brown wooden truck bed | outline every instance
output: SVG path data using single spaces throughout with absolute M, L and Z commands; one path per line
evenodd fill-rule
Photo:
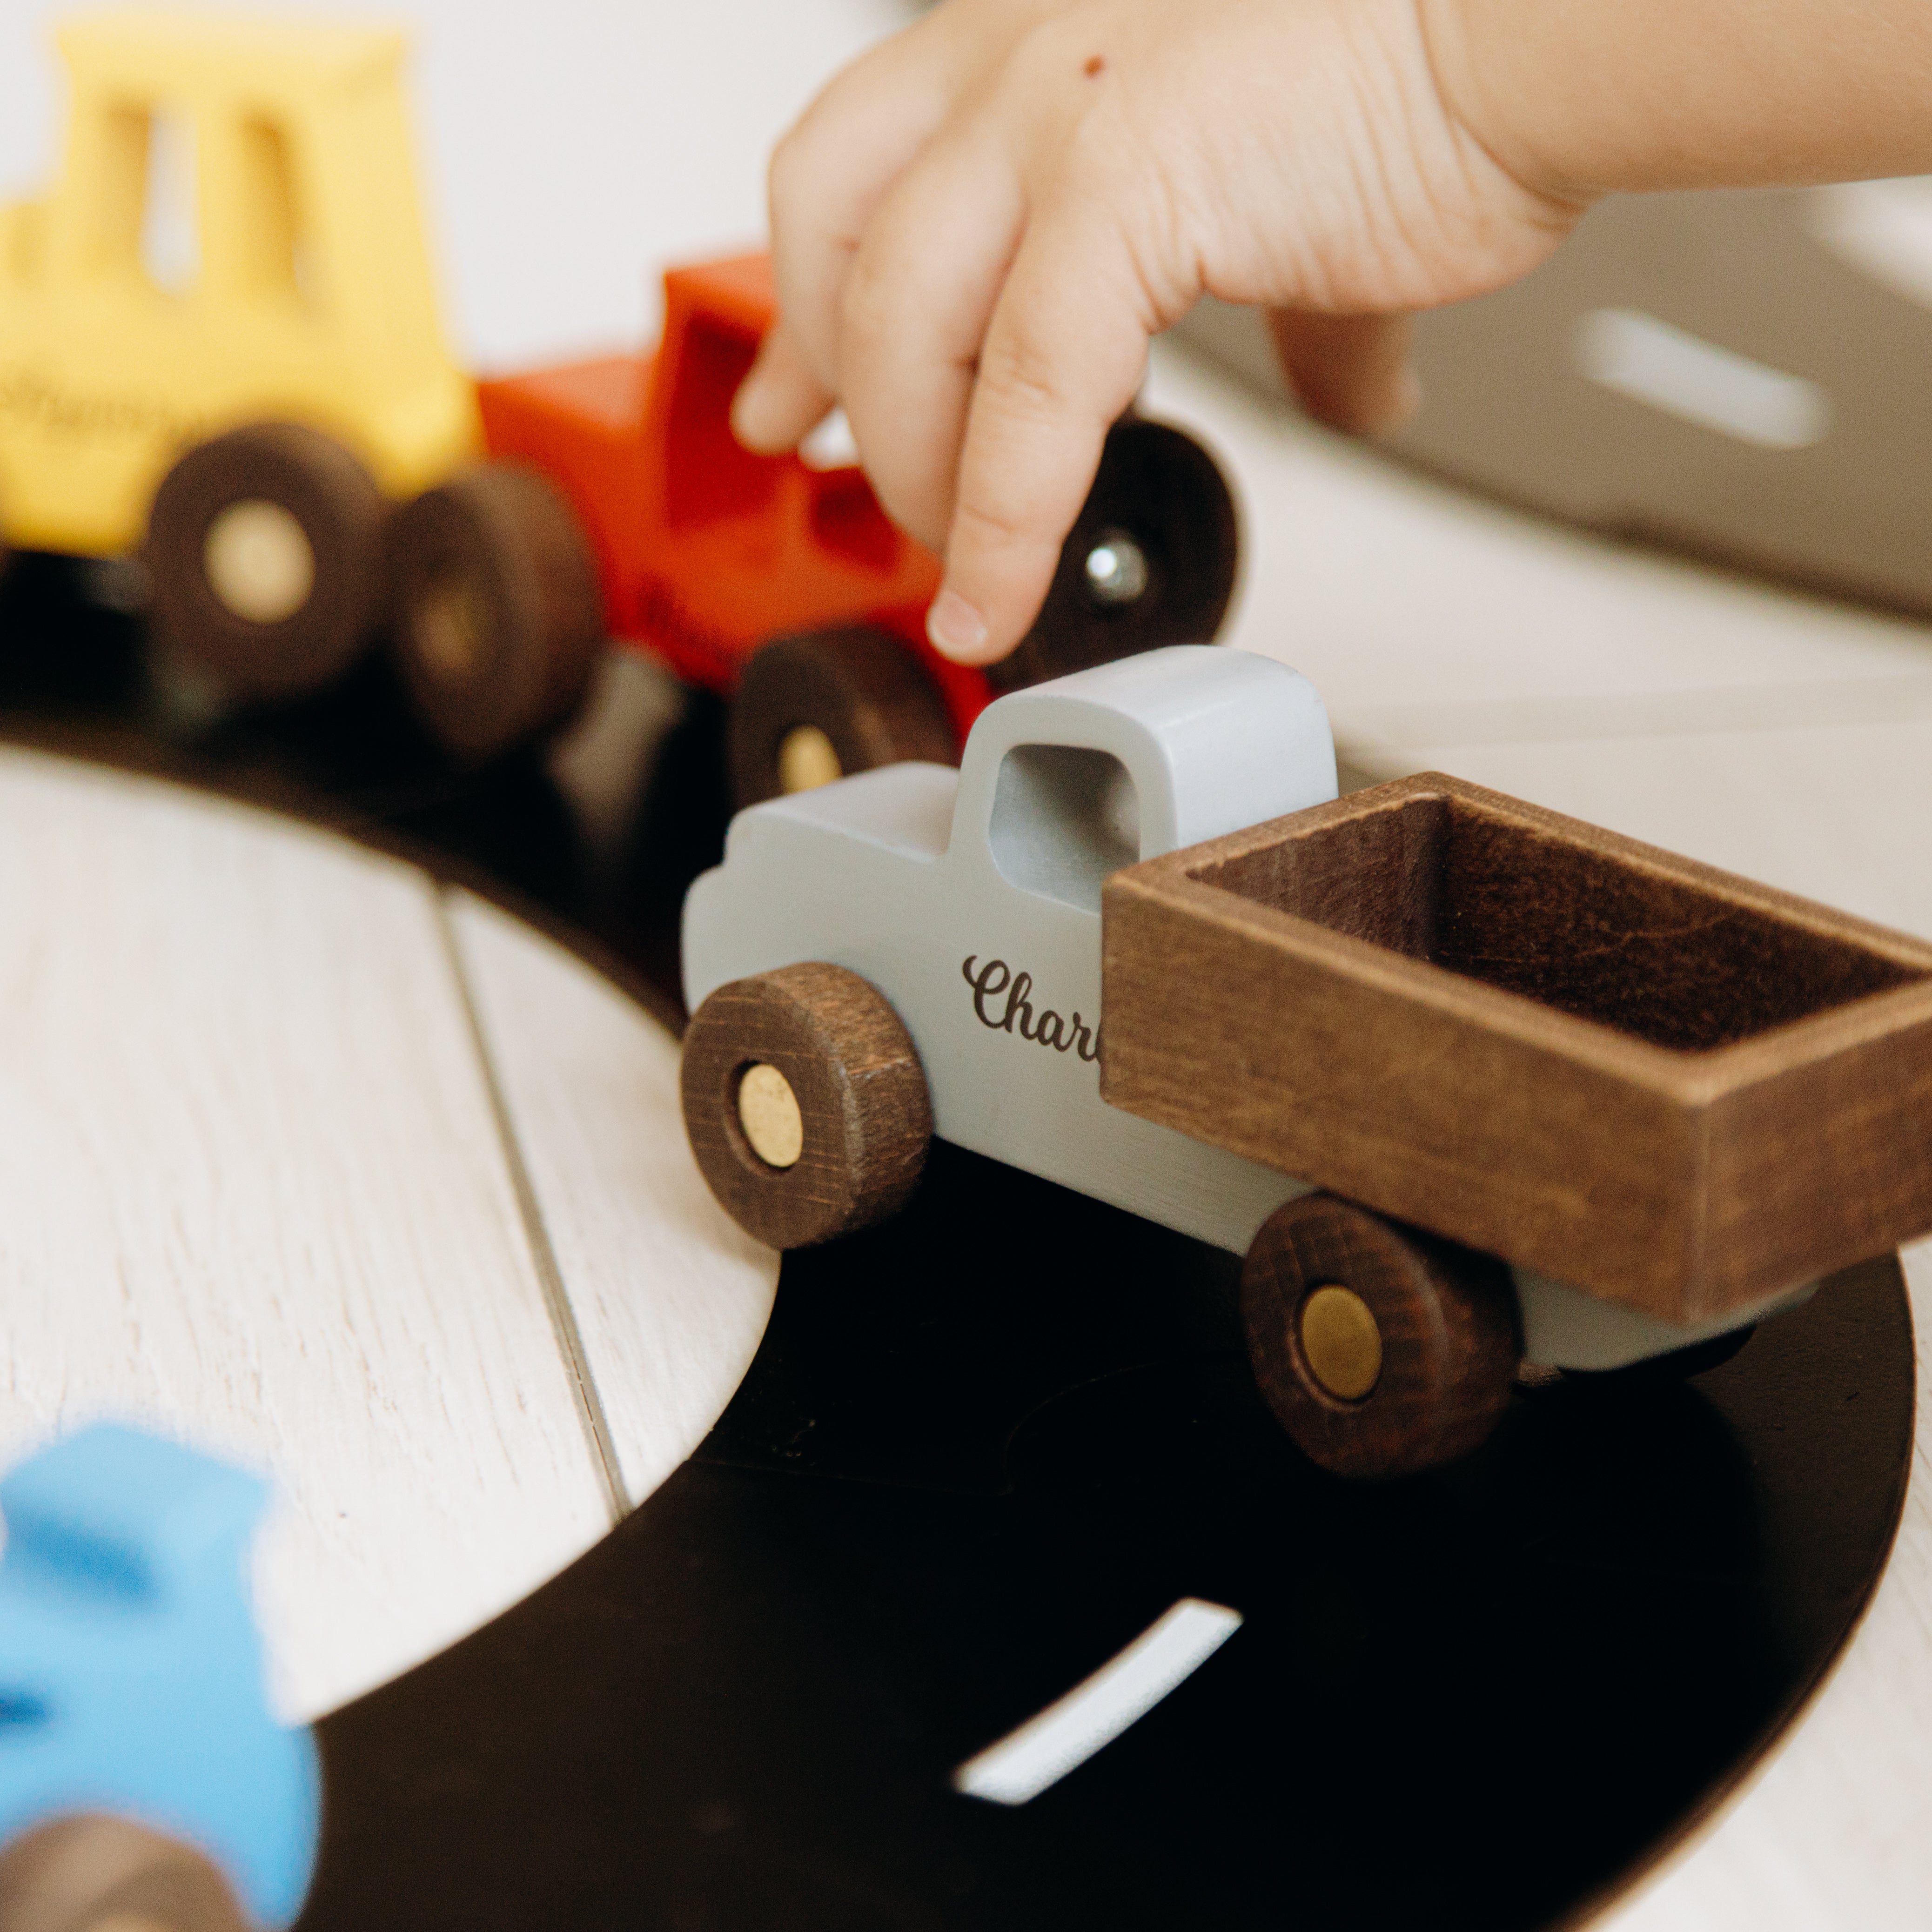
M 1694 1324 L 1741 1310 L 1932 1228 L 1932 945 L 1461 781 L 1432 773 L 1382 786 L 1124 869 L 1105 886 L 1102 1094 L 1110 1102 L 1379 1210 L 1672 1323 Z

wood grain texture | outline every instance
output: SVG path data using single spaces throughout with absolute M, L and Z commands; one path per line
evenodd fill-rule
M 604 598 L 589 542 L 567 497 L 549 478 L 518 463 L 474 464 L 401 508 L 389 520 L 387 542 L 392 634 L 416 706 L 440 740 L 462 758 L 482 760 L 569 718 L 582 704 L 604 634 Z
M 1242 1268 L 1242 1309 L 1250 1360 L 1263 1395 L 1291 1436 L 1318 1465 L 1347 1476 L 1378 1478 L 1407 1474 L 1454 1461 L 1486 1439 L 1505 1410 L 1520 1352 L 1514 1294 L 1506 1270 L 1492 1258 L 1400 1229 L 1354 1205 L 1318 1193 L 1285 1204 L 1264 1225 Z M 1348 1288 L 1366 1305 L 1381 1336 L 1380 1376 L 1363 1400 L 1337 1400 L 1314 1374 L 1300 1343 L 1300 1314 L 1310 1293 L 1327 1285 Z
M 1841 1661 L 1812 1702 L 1692 1839 L 1589 1922 L 1604 1932 L 1811 1932 L 1816 1927 L 1856 1926 L 1871 1932 L 1917 1932 L 1932 1893 L 1932 1838 L 1924 1830 L 1924 1792 L 1932 1788 L 1932 1469 L 1922 1429 L 1896 1545 L 1873 1603 Z M 1526 718 L 1523 741 L 1422 740 L 1412 762 L 1444 764 L 1552 806 L 1932 937 L 1932 878 L 1923 862 L 1932 814 L 1932 724 L 1901 705 L 1893 718 L 1852 717 L 1829 706 L 1807 728 L 1792 710 L 1744 714 L 1732 729 L 1716 728 L 1725 707 L 1714 697 L 1705 706 L 1659 698 L 1652 717 L 1612 718 L 1601 736 L 1556 729 L 1561 720 Z M 1932 1244 L 1904 1250 L 1918 1340 L 1919 1400 L 1922 1412 L 1932 1361 Z M 1837 614 L 1824 613 L 1819 657 L 1827 658 Z
M 1817 603 L 1574 533 L 1411 476 L 1291 416 L 1266 417 L 1180 351 L 1155 344 L 1151 405 L 1205 430 L 1239 482 L 1250 530 L 1270 533 L 1248 549 L 1243 599 L 1229 641 L 1288 658 L 1322 688 L 1343 749 L 1378 778 L 1443 769 L 1932 939 L 1932 870 L 1924 862 L 1932 814 L 1932 632 L 1862 610 Z M 1932 1893 L 1932 1834 L 1925 1830 L 1924 1793 L 1932 1788 L 1932 1472 L 1921 1443 L 1897 1546 L 1874 1604 L 1835 1676 L 1708 1832 L 1592 1923 L 1608 1932 L 1920 1932 Z M 1919 1338 L 1922 1406 L 1932 1330 L 1932 1249 L 1906 1250 Z
M 741 1232 L 711 1196 L 689 1152 L 678 1100 L 679 1043 L 602 976 L 521 922 L 468 894 L 452 895 L 450 920 L 481 1030 L 581 1348 L 582 1366 L 607 1426 L 623 1498 L 640 1502 L 691 1451 L 734 1393 L 762 1336 L 775 1292 L 778 1256 Z
M 1932 1134 L 1932 946 L 1459 781 L 1428 773 L 1129 869 L 1106 888 L 1102 1091 L 1109 1101 L 1415 1223 L 1671 1322 L 1704 1320 L 1897 1244 L 1932 1227 L 1932 1172 L 1919 1152 Z
M 144 1421 L 274 1473 L 282 1494 L 258 1550 L 257 1586 L 279 1708 L 311 1716 L 445 1646 L 561 1567 L 608 1526 L 608 1511 L 556 1348 L 430 885 L 420 874 L 319 832 L 154 784 L 11 752 L 0 758 L 0 1162 L 8 1219 L 0 1276 L 8 1317 L 0 1406 L 0 1462 L 102 1413 Z
M 1928 660 L 1925 634 L 1861 613 L 1814 604 L 1562 532 L 1396 472 L 1372 456 L 1291 419 L 1267 420 L 1162 340 L 1154 350 L 1153 404 L 1203 426 L 1240 479 L 1251 544 L 1234 641 L 1286 656 L 1322 688 L 1342 735 L 1405 748 L 1381 775 L 1438 765 L 1932 936 L 1932 870 L 1923 861 L 1932 808 L 1932 732 L 1881 720 L 1822 742 L 1814 694 L 1881 684 Z M 486 364 L 518 364 L 592 332 L 629 340 L 642 326 L 638 262 L 670 256 L 760 219 L 760 182 L 748 165 L 842 54 L 897 22 L 883 0 L 816 0 L 773 16 L 774 32 L 747 39 L 733 10 L 568 8 L 569 74 L 634 72 L 653 90 L 641 116 L 634 88 L 524 90 L 550 164 L 563 169 L 562 197 L 518 197 L 492 88 L 445 85 L 432 134 L 440 143 L 469 335 Z M 1932 1780 L 1932 1568 L 1919 1480 L 1892 1569 L 1850 1659 L 1763 1778 L 1702 1850 L 1666 1870 L 1629 1916 L 1645 1932 L 1922 1928 L 1932 1874 L 1923 1797 Z M 404 11 L 434 16 L 423 56 L 433 80 L 459 59 L 514 84 L 527 36 L 486 32 L 454 0 L 409 0 Z M 20 172 L 39 170 L 40 51 L 28 32 L 50 0 L 34 0 L 8 27 L 21 58 L 0 70 L 21 111 L 0 116 Z M 1776 732 L 1738 712 L 1760 693 L 1790 700 Z M 1487 706 L 1512 743 L 1456 733 Z M 561 208 L 592 245 L 565 246 Z M 684 185 L 676 196 L 655 190 L 674 169 Z M 613 215 L 631 241 L 604 248 Z M 1396 698 L 1408 716 L 1382 729 Z
M 856 973 L 821 962 L 806 962 L 725 983 L 706 998 L 686 1030 L 681 1082 L 685 1122 L 698 1164 L 713 1192 L 742 1228 L 778 1249 L 810 1246 L 883 1219 L 902 1205 L 920 1174 L 932 1132 L 932 1105 L 922 1069 L 910 1037 L 886 998 Z M 804 1120 L 804 1153 L 790 1167 L 768 1166 L 749 1148 L 738 1120 L 737 1082 L 751 1065 L 775 1066 L 791 1087 Z

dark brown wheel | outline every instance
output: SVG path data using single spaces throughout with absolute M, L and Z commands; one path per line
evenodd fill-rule
M 0 1926 L 7 1932 L 250 1932 L 250 1923 L 222 1874 L 206 1856 L 171 1838 L 112 1816 L 92 1814 L 63 1818 L 23 1834 L 0 1856 Z
M 728 728 L 728 758 L 735 802 L 740 808 L 888 764 L 911 759 L 956 764 L 959 748 L 943 698 L 906 644 L 881 629 L 856 626 L 774 640 L 762 647 L 748 661 L 731 704 Z
M 698 1164 L 716 1196 L 747 1232 L 780 1250 L 812 1245 L 882 1219 L 901 1206 L 920 1174 L 933 1128 L 927 1084 L 914 1044 L 890 1004 L 862 977 L 838 966 L 806 962 L 728 983 L 711 993 L 693 1016 L 684 1036 L 681 1081 L 685 1125 Z
M 1346 1477 L 1384 1478 L 1414 1473 L 1450 1462 L 1473 1449 L 1490 1434 L 1506 1406 L 1521 1351 L 1515 1294 L 1506 1267 L 1498 1260 L 1396 1225 L 1334 1197 L 1312 1193 L 1278 1208 L 1258 1232 L 1243 1267 L 1243 1308 L 1250 1359 L 1263 1394 L 1286 1430 L 1317 1464 Z
M 394 644 L 418 708 L 440 742 L 464 758 L 485 759 L 564 722 L 579 708 L 605 635 L 602 599 L 596 562 L 575 512 L 563 494 L 540 473 L 519 464 L 496 461 L 469 468 L 406 506 L 392 520 L 389 547 Z
M 383 610 L 383 500 L 370 476 L 348 449 L 315 430 L 296 424 L 269 422 L 237 429 L 189 449 L 164 478 L 152 505 L 143 557 L 152 578 L 154 621 L 184 657 L 238 696 L 263 698 L 291 696 L 321 688 L 346 668 L 373 637 Z
M 1234 590 L 1238 557 L 1238 526 L 1232 496 L 1220 467 L 1203 446 L 1177 428 L 1128 416 L 1108 432 L 1095 482 L 1062 550 L 1048 596 L 1034 626 L 1012 656 L 988 673 L 1001 689 L 1011 689 L 1167 644 L 1211 641 L 1220 630 Z

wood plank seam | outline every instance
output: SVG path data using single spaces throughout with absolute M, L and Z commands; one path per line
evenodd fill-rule
M 632 1505 L 622 1482 L 620 1466 L 607 1414 L 586 1352 L 537 1196 L 515 1131 L 450 917 L 451 889 L 439 886 L 434 895 L 436 925 L 472 1041 L 524 1232 L 578 1415 L 614 1526 L 629 1514 Z

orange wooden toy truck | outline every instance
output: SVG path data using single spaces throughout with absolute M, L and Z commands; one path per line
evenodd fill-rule
M 743 804 L 907 758 L 953 763 L 974 718 L 998 691 L 1170 641 L 1210 638 L 1219 627 L 1232 587 L 1236 554 L 1234 515 L 1226 483 L 1207 452 L 1176 428 L 1131 416 L 1118 424 L 1040 620 L 1014 657 L 992 674 L 948 663 L 926 642 L 923 613 L 938 584 L 937 560 L 888 522 L 858 467 L 752 454 L 731 436 L 728 406 L 774 314 L 769 265 L 754 255 L 668 273 L 663 337 L 654 353 L 616 356 L 482 382 L 478 392 L 489 457 L 400 511 L 390 543 L 396 640 L 418 701 L 440 736 L 459 752 L 487 754 L 557 715 L 588 667 L 584 640 L 608 634 L 656 649 L 683 679 L 733 696 L 730 752 L 734 790 Z

